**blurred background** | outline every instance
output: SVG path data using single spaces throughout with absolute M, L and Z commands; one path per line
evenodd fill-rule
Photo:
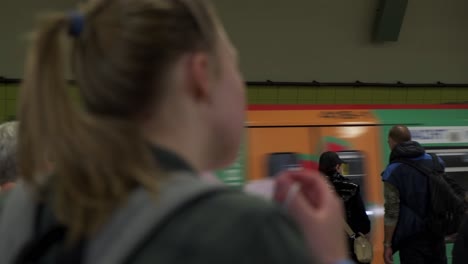
M 440 1 L 436 0 L 389 1 L 367 0 L 352 1 L 322 0 L 267 1 L 263 0 L 213 0 L 234 43 L 239 50 L 241 67 L 248 85 L 249 104 L 420 104 L 459 103 L 468 101 L 468 35 L 467 31 L 468 17 L 465 13 L 468 8 L 468 2 L 463 0 Z M 18 83 L 22 75 L 28 33 L 32 28 L 36 16 L 39 12 L 54 10 L 71 10 L 83 0 L 54 0 L 28 1 L 2 0 L 0 11 L 0 120 L 12 119 L 15 115 Z M 385 7 L 382 2 L 396 2 L 396 7 Z M 386 38 L 392 41 L 380 41 Z

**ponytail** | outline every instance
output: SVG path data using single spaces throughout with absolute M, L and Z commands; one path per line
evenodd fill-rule
M 20 126 L 19 133 L 19 170 L 25 181 L 38 196 L 53 206 L 54 214 L 68 229 L 68 239 L 74 241 L 92 235 L 107 221 L 110 215 L 128 196 L 135 187 L 141 186 L 153 193 L 157 193 L 159 173 L 150 155 L 149 147 L 142 134 L 140 121 L 148 116 L 165 93 L 168 69 L 184 54 L 201 49 L 211 52 L 215 49 L 219 36 L 217 19 L 210 5 L 204 0 L 176 1 L 159 1 L 137 0 L 126 1 L 104 0 L 94 0 L 86 2 L 81 12 L 72 15 L 56 14 L 45 17 L 36 33 L 29 56 L 24 81 L 21 90 L 19 109 Z M 76 107 L 69 96 L 66 82 L 67 60 L 71 61 L 72 68 L 84 107 Z M 66 42 L 71 42 L 72 49 L 66 50 Z
M 38 30 L 34 36 L 34 39 L 26 65 L 25 77 L 21 88 L 19 110 L 20 121 L 19 140 L 19 160 L 21 171 L 25 180 L 33 184 L 37 184 L 36 172 L 45 173 L 44 158 L 38 158 L 39 156 L 43 157 L 52 146 L 50 144 L 52 135 L 51 130 L 55 129 L 52 124 L 57 125 L 55 115 L 68 115 L 70 119 L 74 117 L 69 116 L 70 108 L 69 101 L 66 95 L 66 85 L 63 66 L 64 66 L 63 60 L 62 33 L 66 27 L 67 21 L 65 15 L 55 14 L 47 17 L 42 20 Z M 49 115 L 53 112 L 53 116 Z
M 139 184 L 155 192 L 157 188 L 154 167 L 149 153 L 149 149 L 136 125 L 130 120 L 99 116 L 77 109 L 70 98 L 65 76 L 65 42 L 69 37 L 70 17 L 62 14 L 54 14 L 43 19 L 33 41 L 26 67 L 25 77 L 21 89 L 19 109 L 20 124 L 18 149 L 20 172 L 26 183 L 39 194 L 41 190 L 47 188 L 53 190 L 50 196 L 38 198 L 51 200 L 57 219 L 68 227 L 68 238 L 72 241 L 91 235 L 106 221 L 112 211 L 123 202 L 133 188 Z

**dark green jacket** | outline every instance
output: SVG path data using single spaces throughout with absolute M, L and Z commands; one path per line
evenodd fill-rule
M 230 264 L 254 263 L 279 264 L 307 264 L 314 263 L 309 256 L 304 240 L 298 229 L 281 209 L 272 203 L 236 191 L 223 191 L 185 207 L 174 216 L 169 218 L 169 222 L 157 231 L 146 231 L 141 226 L 149 227 L 153 225 L 152 218 L 143 225 L 135 225 L 129 234 L 124 235 L 135 219 L 144 219 L 145 212 L 155 215 L 162 210 L 164 202 L 158 203 L 146 197 L 144 192 L 135 191 L 143 196 L 133 195 L 118 212 L 123 212 L 123 218 L 113 216 L 97 237 L 85 242 L 89 245 L 88 250 L 82 250 L 80 254 L 85 255 L 83 264 L 96 263 L 101 256 L 105 256 L 105 249 L 109 247 L 118 253 L 119 247 L 128 248 L 126 241 L 131 237 L 139 239 L 139 232 L 147 232 L 142 235 L 145 239 L 138 244 L 137 250 L 133 251 L 125 263 L 132 264 L 160 263 L 165 264 Z M 0 219 L 0 252 L 7 252 L 2 257 L 3 261 L 12 259 L 30 238 L 34 232 L 32 228 L 37 206 L 32 197 L 24 186 L 18 185 L 10 195 Z M 161 186 L 159 201 L 175 201 L 195 187 L 207 185 L 193 174 L 193 170 L 182 160 L 169 151 L 156 147 L 152 150 L 159 166 L 170 174 L 166 183 Z M 65 261 L 59 256 L 66 252 L 62 241 L 57 241 L 42 259 L 41 263 L 74 262 L 75 257 Z M 94 246 L 97 241 L 105 241 L 104 248 Z M 45 213 L 42 223 L 55 222 L 49 219 Z
M 178 263 L 182 264 L 195 263 L 222 263 L 226 264 L 259 263 L 279 264 L 290 263 L 311 263 L 302 236 L 287 216 L 274 206 L 254 198 L 239 194 L 231 193 L 218 196 L 188 210 L 172 221 L 168 227 L 157 236 L 153 237 L 136 255 L 132 263 L 137 264 L 152 263 L 156 260 L 160 263 Z
M 307 264 L 314 263 L 309 256 L 303 238 L 297 228 L 285 214 L 274 204 L 237 192 L 224 192 L 197 203 L 178 214 L 161 230 L 153 235 L 138 248 L 127 263 L 137 264 L 150 263 L 179 264 L 204 263 L 236 263 L 274 263 Z M 12 254 L 5 259 L 11 259 L 31 236 L 34 216 L 34 203 L 25 195 L 17 195 L 21 192 L 27 193 L 23 187 L 18 185 L 8 200 L 1 217 L 0 228 L 0 251 Z M 53 247 L 41 263 L 55 263 L 59 254 L 63 252 L 63 240 Z M 109 247 L 114 246 L 110 242 Z M 95 263 L 91 261 L 86 263 Z
M 0 215 L 4 206 L 4 204 L 6 200 L 8 193 L 9 192 L 0 192 Z

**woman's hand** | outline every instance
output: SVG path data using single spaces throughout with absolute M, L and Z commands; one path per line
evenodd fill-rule
M 348 248 L 343 223 L 344 216 L 342 203 L 327 183 L 324 176 L 310 171 L 301 170 L 299 171 L 287 171 L 279 175 L 277 179 L 275 194 L 275 200 L 283 204 L 287 200 L 288 205 L 287 210 L 303 231 L 309 248 L 313 255 L 324 263 L 331 263 L 348 258 Z M 294 182 L 300 184 L 300 190 L 292 197 L 288 192 L 293 189 Z

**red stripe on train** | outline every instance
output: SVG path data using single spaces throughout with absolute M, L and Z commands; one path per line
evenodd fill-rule
M 249 105 L 247 110 L 339 110 L 343 109 L 352 110 L 367 109 L 371 110 L 376 109 L 468 109 L 468 104 L 361 104 L 339 105 L 295 105 L 271 104 L 265 105 Z

